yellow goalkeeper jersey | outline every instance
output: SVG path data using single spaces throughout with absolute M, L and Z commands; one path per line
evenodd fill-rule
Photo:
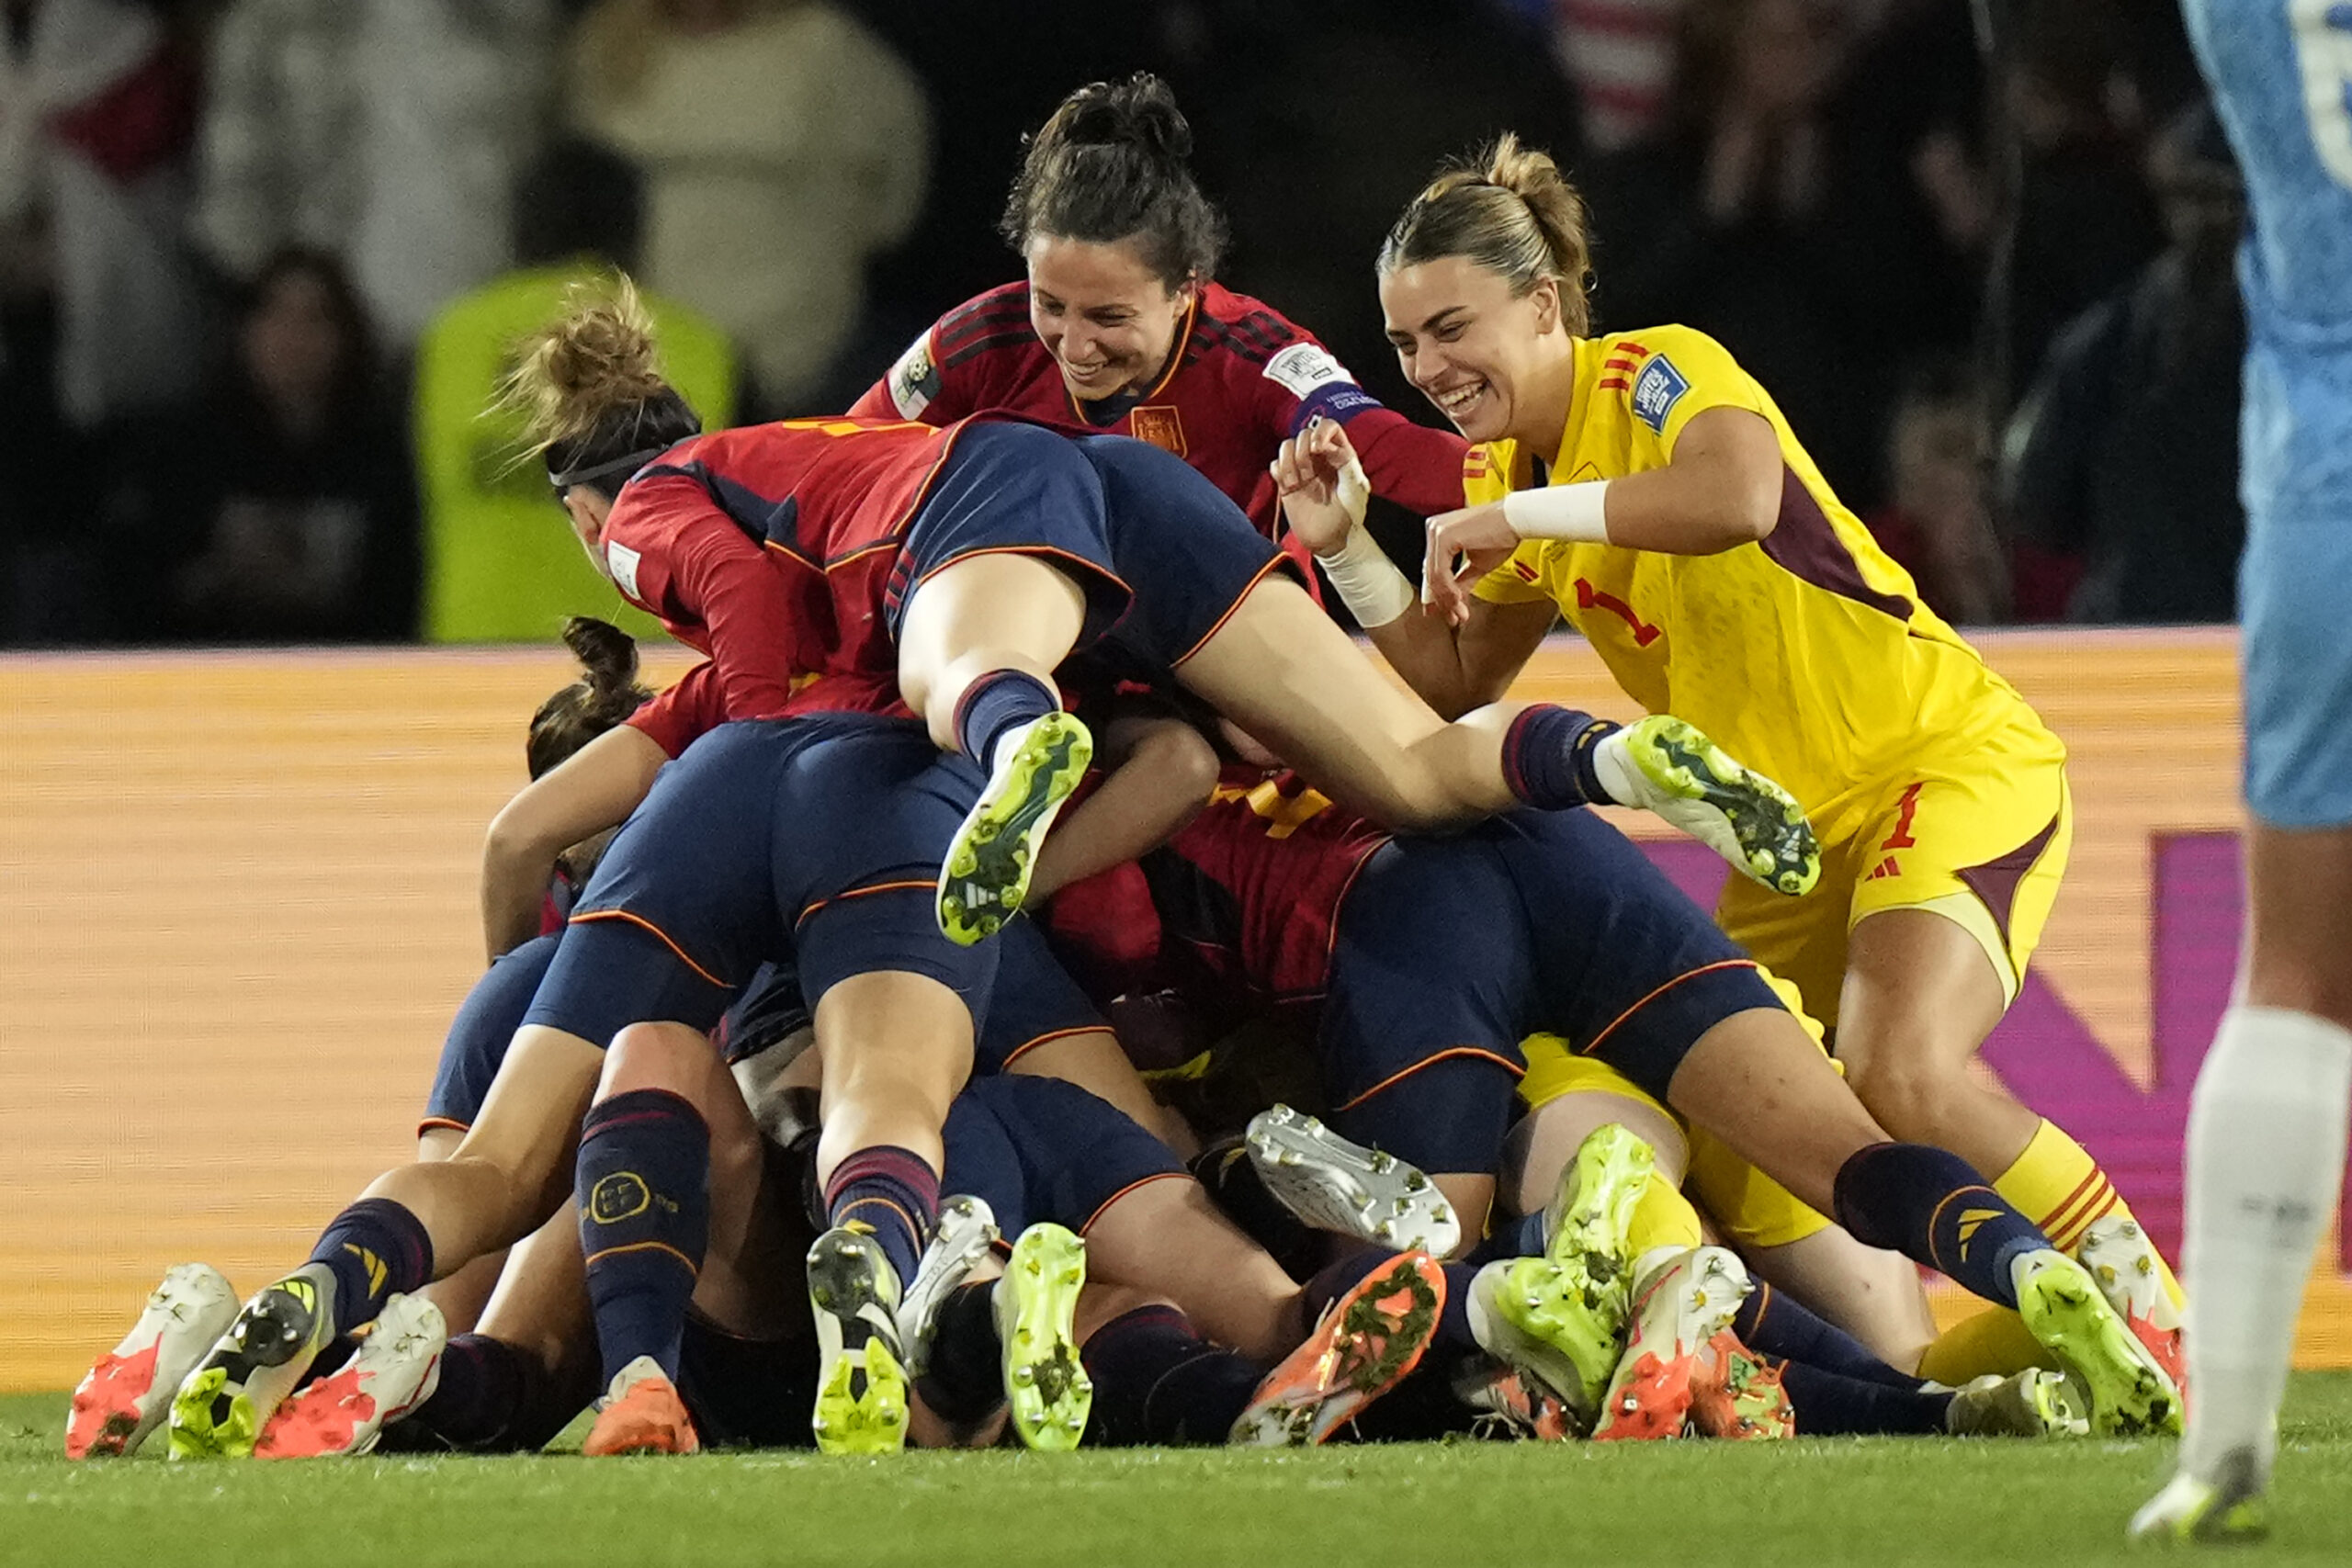
M 1529 541 L 1476 587 L 1478 597 L 1502 604 L 1551 600 L 1596 649 L 1627 694 L 1650 712 L 1671 712 L 1696 724 L 1743 761 L 1779 780 L 1811 807 L 1931 753 L 1948 757 L 2019 722 L 2041 730 L 2039 717 L 1952 628 L 1921 603 L 1912 580 L 1832 492 L 1767 392 L 1712 338 L 1689 327 L 1667 326 L 1577 342 L 1577 380 L 1556 463 L 1548 473 L 1510 440 L 1472 446 L 1465 459 L 1465 503 L 1476 506 L 1532 486 L 1616 478 L 1666 466 L 1681 432 L 1698 412 L 1723 405 L 1749 410 L 1771 423 L 1783 457 L 1782 500 L 1776 526 L 1765 539 L 1708 556 L 1681 556 L 1569 541 Z

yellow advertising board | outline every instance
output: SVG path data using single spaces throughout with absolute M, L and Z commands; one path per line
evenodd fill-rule
M 566 657 L 555 649 L 7 656 L 0 672 L 0 1390 L 66 1387 L 115 1337 L 165 1266 L 204 1258 L 246 1289 L 300 1257 L 322 1221 L 385 1166 L 407 1158 L 444 1027 L 483 963 L 475 896 L 482 829 L 523 778 L 523 727 L 536 703 L 571 677 Z M 2188 1082 L 2227 986 L 2235 930 L 2235 641 L 2226 633 L 2019 634 L 1985 639 L 1986 651 L 2069 740 L 2080 820 L 2071 874 L 2043 947 L 2037 983 L 1989 1055 L 2011 1084 L 2086 1139 L 2160 1235 L 2177 1234 L 2179 1131 Z M 2300 1351 L 2305 1365 L 2352 1366 L 2352 1267 L 2333 1241 L 2315 1280 Z M 1520 692 L 1621 714 L 1627 707 L 1582 647 L 1563 642 L 1540 654 Z M 652 660 L 657 680 L 684 667 L 668 652 Z

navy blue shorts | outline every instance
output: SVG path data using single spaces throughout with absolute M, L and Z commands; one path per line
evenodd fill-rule
M 1150 1180 L 1189 1177 L 1182 1163 L 1168 1147 L 1119 1110 L 1084 1089 L 1060 1079 L 1014 1075 L 973 1080 L 954 1101 L 944 1128 L 945 1154 L 941 1191 L 976 1196 L 989 1203 L 1002 1235 L 1010 1241 L 1033 1224 L 1051 1222 L 1082 1233 L 1118 1196 Z
M 1017 918 L 1004 926 L 991 942 L 999 952 L 999 968 L 989 995 L 985 1025 L 977 1037 L 975 1076 L 1001 1073 L 1027 1052 L 1054 1039 L 1110 1028 L 1100 1010 L 1057 959 L 1042 931 L 1027 918 Z
M 812 1448 L 815 1444 L 810 1423 L 819 1378 L 819 1348 L 813 1339 L 751 1340 L 729 1333 L 689 1311 L 681 1343 L 678 1392 L 692 1416 L 699 1442 L 706 1447 Z
M 933 905 L 937 864 L 977 794 L 980 775 L 964 760 L 938 753 L 917 721 L 829 713 L 789 720 L 733 722 L 707 734 L 662 772 L 647 799 L 618 832 L 581 900 L 526 1020 L 605 1044 L 629 1023 L 663 1021 L 709 1032 L 765 962 L 791 960 L 811 1009 L 834 983 L 880 970 L 926 975 L 959 992 L 979 1023 L 997 963 L 993 944 L 960 948 L 939 932 Z
M 1752 961 L 1619 832 L 1592 813 L 1517 811 L 1453 839 L 1396 839 L 1369 860 L 1342 904 L 1320 1037 L 1335 1126 L 1437 1171 L 1490 1171 L 1524 1062 L 1519 1043 L 1532 1032 L 1556 1032 L 1662 1100 L 1685 1055 L 1712 1026 L 1740 1011 L 1781 1005 Z
M 722 1018 L 714 1034 L 722 1057 L 729 1066 L 753 1056 L 798 1031 L 812 1027 L 812 1016 L 800 989 L 797 971 L 790 963 L 770 962 L 762 965 Z
M 907 529 L 884 596 L 888 626 L 895 639 L 909 604 L 927 579 L 962 558 L 994 553 L 1035 555 L 1061 570 L 1080 587 L 1088 604 L 1080 648 L 1102 635 L 1127 610 L 1131 592 L 1114 567 L 1102 486 L 1068 439 L 1038 426 L 1015 423 L 979 423 L 962 430 Z
M 1100 475 L 1108 510 L 1110 547 L 1117 574 L 1134 590 L 1133 603 L 1108 639 L 1148 673 L 1173 671 L 1197 651 L 1261 580 L 1289 564 L 1289 558 L 1259 532 L 1241 510 L 1200 472 L 1171 454 L 1130 437 L 1105 435 L 1079 438 L 1075 445 Z
M 445 1039 L 419 1133 L 436 1127 L 468 1130 L 475 1121 L 516 1030 L 521 1026 L 559 946 L 559 933 L 551 933 L 533 939 L 497 958 L 462 1002 Z

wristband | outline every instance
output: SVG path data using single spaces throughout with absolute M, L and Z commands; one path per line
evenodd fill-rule
M 1396 620 L 1414 605 L 1417 596 L 1413 586 L 1363 526 L 1351 527 L 1338 552 L 1315 557 L 1328 574 L 1335 591 L 1360 625 L 1368 631 Z
M 1510 493 L 1503 501 L 1504 517 L 1520 538 L 1599 543 L 1610 543 L 1604 514 L 1604 496 L 1610 481 L 1603 479 Z

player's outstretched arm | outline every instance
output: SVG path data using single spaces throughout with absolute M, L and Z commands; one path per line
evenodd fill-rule
M 656 773 L 669 758 L 660 742 L 632 725 L 621 724 L 601 735 L 517 794 L 492 821 L 485 840 L 481 898 L 487 950 L 492 961 L 538 934 L 541 904 L 560 855 L 570 847 L 622 823 L 650 792 Z
M 1112 765 L 1100 786 L 1071 807 L 1043 844 L 1029 892 L 1032 901 L 1148 852 L 1182 830 L 1204 807 L 1217 781 L 1218 759 L 1213 747 L 1191 724 L 1171 716 L 1120 716 L 1102 731 L 1103 756 Z

